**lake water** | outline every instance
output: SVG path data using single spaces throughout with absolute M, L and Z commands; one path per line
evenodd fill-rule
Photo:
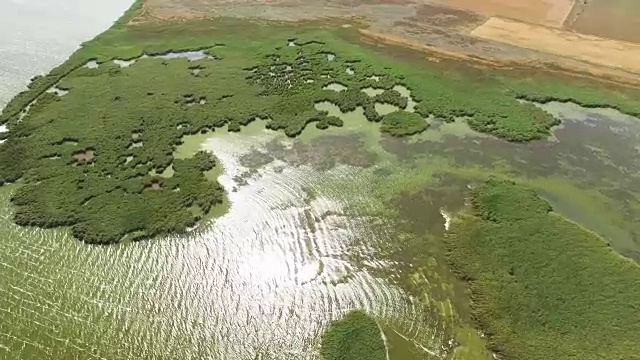
M 318 106 L 344 118 L 345 128 L 322 131 L 308 129 L 296 141 L 266 130 L 263 122 L 255 122 L 236 135 L 220 131 L 190 140 L 181 151 L 209 150 L 218 156 L 225 170 L 219 180 L 229 192 L 230 209 L 226 215 L 183 236 L 107 247 L 81 245 L 63 231 L 19 228 L 12 223 L 9 200 L 13 187 L 0 187 L 0 359 L 117 359 L 316 360 L 319 340 L 326 325 L 354 308 L 365 308 L 377 316 L 389 340 L 416 347 L 428 359 L 441 359 L 455 347 L 453 315 L 457 291 L 443 263 L 441 250 L 432 238 L 443 235 L 449 217 L 463 206 L 467 186 L 477 180 L 478 169 L 507 173 L 533 185 L 562 213 L 610 239 L 615 249 L 640 261 L 640 228 L 634 224 L 640 210 L 628 201 L 639 192 L 640 121 L 608 110 L 586 110 L 567 104 L 551 104 L 544 107 L 565 121 L 550 140 L 515 145 L 471 131 L 462 120 L 450 124 L 433 122 L 429 131 L 406 140 L 382 136 L 375 125 L 367 122 L 360 109 L 344 115 L 334 105 L 323 103 Z M 1 89 L 4 103 L 31 78 L 63 61 L 80 43 L 104 29 L 130 4 L 126 1 L 90 5 L 78 0 L 56 3 L 24 0 L 0 4 L 0 48 L 3 52 L 0 77 L 9 85 Z M 383 189 L 409 189 L 406 195 L 390 201 Z M 432 178 L 445 185 L 440 188 L 424 186 Z M 412 360 L 401 353 L 391 353 L 391 360 Z
M 134 0 L 102 0 L 98 1 L 66 0 L 53 1 L 47 0 L 1 0 L 0 8 L 0 108 L 4 107 L 9 100 L 18 92 L 24 90 L 29 81 L 33 76 L 47 72 L 52 68 L 61 63 L 83 42 L 92 38 L 107 28 L 132 4 Z

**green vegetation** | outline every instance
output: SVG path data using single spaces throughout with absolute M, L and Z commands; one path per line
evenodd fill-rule
M 320 354 L 322 360 L 386 360 L 386 350 L 381 331 L 375 320 L 362 311 L 356 310 L 347 314 L 344 318 L 332 322 L 323 337 L 321 345 Z
M 375 101 L 380 103 L 393 105 L 398 107 L 402 109 L 406 108 L 408 104 L 408 98 L 404 97 L 396 90 L 390 89 L 392 90 L 386 90 L 382 93 L 374 97 Z
M 386 115 L 382 119 L 380 131 L 387 133 L 393 136 L 405 136 L 417 134 L 427 130 L 428 124 L 425 119 L 423 119 L 421 115 L 416 113 L 411 113 L 404 111 L 396 111 Z
M 491 180 L 473 190 L 473 213 L 455 221 L 446 240 L 449 250 L 449 260 L 459 275 L 468 282 L 471 290 L 474 316 L 480 328 L 489 338 L 492 350 L 500 354 L 505 359 L 594 359 L 640 359 L 637 335 L 640 331 L 640 285 L 640 268 L 637 263 L 622 257 L 614 251 L 598 236 L 552 212 L 549 204 L 537 196 L 533 190 L 506 181 Z
M 545 137 L 558 120 L 533 105 L 517 101 L 522 98 L 550 101 L 571 99 L 585 105 L 609 104 L 629 113 L 638 112 L 638 104 L 632 101 L 633 90 L 597 90 L 593 84 L 580 88 L 552 78 L 536 81 L 476 73 L 470 69 L 454 70 L 399 61 L 360 43 L 345 40 L 351 30 L 310 24 L 293 26 L 282 23 L 251 23 L 245 20 L 223 19 L 177 23 L 127 24 L 139 9 L 139 1 L 114 27 L 81 47 L 69 60 L 45 76 L 34 78 L 28 90 L 15 97 L 0 116 L 0 123 L 8 125 L 5 142 L 0 148 L 0 184 L 21 181 L 24 185 L 13 198 L 18 224 L 46 227 L 71 226 L 75 235 L 87 242 L 112 243 L 127 238 L 144 238 L 176 231 L 192 225 L 223 198 L 221 186 L 203 175 L 202 154 L 194 161 L 176 158 L 174 152 L 184 137 L 225 127 L 236 132 L 256 118 L 268 119 L 266 127 L 297 137 L 311 122 L 319 129 L 344 126 L 344 121 L 314 107 L 320 102 L 331 102 L 347 113 L 362 107 L 367 120 L 381 123 L 381 131 L 399 137 L 426 131 L 428 124 L 422 119 L 433 116 L 450 121 L 464 116 L 473 129 L 514 141 L 524 141 Z M 414 113 L 399 111 L 381 117 L 375 109 L 376 102 L 407 108 L 408 99 L 392 88 L 399 83 L 411 90 L 417 105 Z M 209 57 L 195 61 L 160 58 L 156 55 L 189 50 L 201 50 Z M 53 86 L 70 91 L 64 97 L 45 91 Z M 121 68 L 113 59 L 136 59 L 130 67 Z M 335 82 L 347 88 L 339 93 L 324 88 Z M 364 91 L 367 87 L 385 90 L 371 98 Z M 170 179 L 158 175 L 171 166 L 176 173 Z M 160 223 L 167 214 L 174 214 L 170 225 Z M 99 63 L 99 68 L 84 67 L 90 60 Z M 288 46 L 292 35 L 296 35 L 295 46 Z

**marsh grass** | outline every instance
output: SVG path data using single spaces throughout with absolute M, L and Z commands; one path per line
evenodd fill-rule
M 454 223 L 446 239 L 450 262 L 460 277 L 467 281 L 471 290 L 473 314 L 479 327 L 489 338 L 492 350 L 498 353 L 505 359 L 594 359 L 640 359 L 640 346 L 637 341 L 640 330 L 640 268 L 638 264 L 617 254 L 602 238 L 553 212 L 549 204 L 536 195 L 534 191 L 507 181 L 493 179 L 472 191 L 473 214 L 465 215 Z
M 407 136 L 417 134 L 425 131 L 430 126 L 427 122 L 421 115 L 414 113 L 409 113 L 402 111 L 395 111 L 382 117 L 380 132 L 388 133 L 393 136 Z

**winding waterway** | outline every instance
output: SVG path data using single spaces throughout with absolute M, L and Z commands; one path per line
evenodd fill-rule
M 463 206 L 467 186 L 488 171 L 514 176 L 536 188 L 559 211 L 609 239 L 615 250 L 640 261 L 640 228 L 634 224 L 640 212 L 632 201 L 640 190 L 639 177 L 640 121 L 609 110 L 586 110 L 570 104 L 550 104 L 543 107 L 564 120 L 551 139 L 527 144 L 513 144 L 473 132 L 461 120 L 447 124 L 430 119 L 431 129 L 408 140 L 386 137 L 358 111 L 341 115 L 334 105 L 317 104 L 344 118 L 346 127 L 322 132 L 310 128 L 296 141 L 266 130 L 259 120 L 238 134 L 222 131 L 186 140 L 190 150 L 202 148 L 215 153 L 224 167 L 220 181 L 229 192 L 229 213 L 182 236 L 103 247 L 82 245 L 63 231 L 19 228 L 11 222 L 10 185 L 0 189 L 0 359 L 214 359 L 219 360 L 316 359 L 320 337 L 328 322 L 357 307 L 374 313 L 392 342 L 406 339 L 420 349 L 420 358 L 441 359 L 454 348 L 451 303 L 444 290 L 448 285 L 439 250 L 421 236 L 442 236 L 455 212 Z M 1 89 L 0 100 L 6 102 L 30 77 L 60 63 L 82 41 L 105 29 L 128 5 L 130 1 L 104 2 L 102 10 L 77 0 L 51 6 L 43 0 L 3 3 L 0 7 L 0 28 L 13 31 L 25 49 L 3 36 L 0 48 L 8 53 L 0 62 L 0 78 L 9 85 Z M 413 288 L 424 283 L 430 294 L 408 293 L 398 278 L 423 264 L 425 269 L 411 279 Z M 35 24 L 45 15 L 61 29 L 54 43 Z M 381 188 L 406 189 L 406 195 L 390 202 L 380 195 Z M 31 20 L 2 22 L 21 10 L 34 9 Z M 390 353 L 391 360 L 407 360 L 401 345 Z M 426 186 L 433 177 L 446 189 L 436 191 Z

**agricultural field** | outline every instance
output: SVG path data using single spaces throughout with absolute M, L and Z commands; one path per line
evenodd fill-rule
M 636 59 L 640 58 L 640 44 L 629 43 L 563 30 L 545 27 L 509 20 L 497 18 L 492 18 L 471 32 L 472 36 L 507 43 L 511 45 L 537 50 L 604 66 L 611 68 L 623 69 L 635 73 L 640 73 L 640 65 Z
M 640 33 L 638 30 L 640 27 L 640 2 L 633 0 L 589 0 L 591 1 L 578 2 L 565 24 L 568 29 L 586 34 L 592 34 L 604 38 L 608 38 L 636 43 L 640 42 Z
M 488 17 L 497 17 L 513 19 L 529 23 L 557 27 L 561 27 L 573 6 L 574 0 L 511 0 L 491 0 L 485 1 L 463 0 L 438 0 L 437 4 L 445 6 L 460 9 L 484 15 Z

